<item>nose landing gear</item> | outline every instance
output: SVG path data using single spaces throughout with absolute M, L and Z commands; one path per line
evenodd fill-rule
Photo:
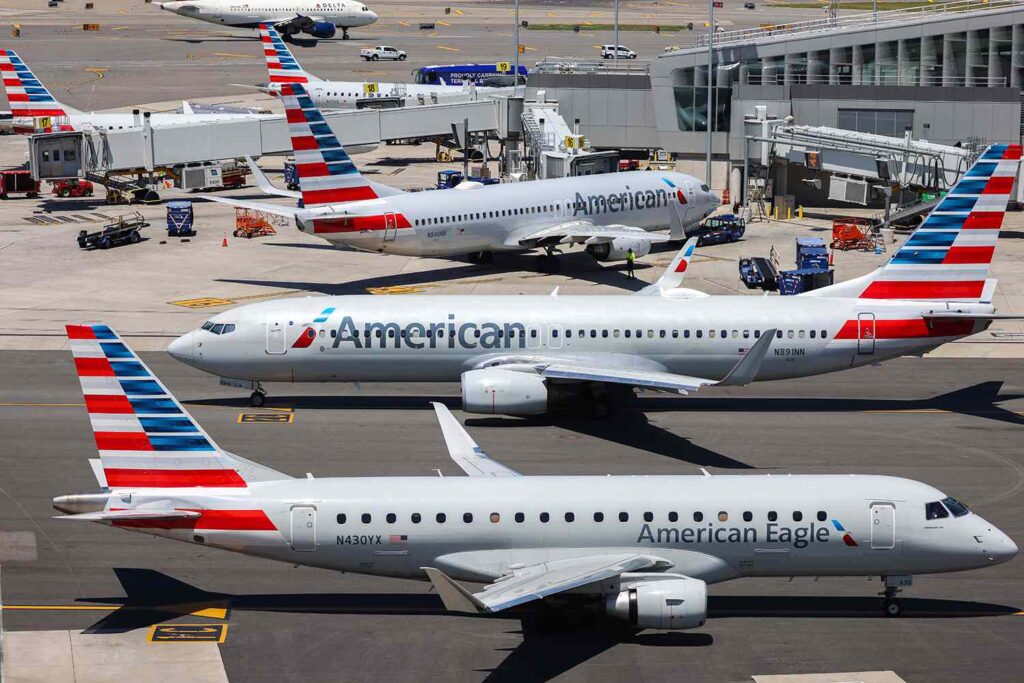
M 896 596 L 903 588 L 912 585 L 912 576 L 883 576 L 882 580 L 885 586 L 884 591 L 879 594 L 883 596 L 882 607 L 885 615 L 892 618 L 899 617 L 902 612 L 902 605 Z
M 265 404 L 266 392 L 261 383 L 257 383 L 255 390 L 251 394 L 249 399 L 251 407 L 261 407 Z

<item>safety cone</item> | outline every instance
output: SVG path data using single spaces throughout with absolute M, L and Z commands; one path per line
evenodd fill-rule
M 221 246 L 224 247 L 228 247 L 228 242 L 227 235 L 226 231 L 225 231 Z
M 828 255 L 828 266 L 832 267 L 833 265 L 834 267 L 834 250 L 829 250 Z

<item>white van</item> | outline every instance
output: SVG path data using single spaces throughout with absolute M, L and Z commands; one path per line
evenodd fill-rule
M 602 59 L 614 59 L 617 51 L 618 59 L 636 59 L 637 55 L 634 51 L 623 45 L 601 45 Z

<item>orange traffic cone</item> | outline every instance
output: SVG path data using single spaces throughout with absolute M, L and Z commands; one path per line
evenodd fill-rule
M 834 250 L 829 250 L 828 255 L 828 264 L 830 267 L 834 265 Z
M 726 205 L 730 204 L 730 193 L 729 188 L 725 188 L 722 195 L 722 205 Z
M 225 231 L 224 236 L 222 242 L 222 247 L 228 247 L 227 233 Z

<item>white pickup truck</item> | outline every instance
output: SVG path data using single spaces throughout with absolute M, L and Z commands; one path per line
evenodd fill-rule
M 379 45 L 373 48 L 364 48 L 360 50 L 360 56 L 367 61 L 374 61 L 386 59 L 404 61 L 408 55 L 405 51 L 389 46 Z

